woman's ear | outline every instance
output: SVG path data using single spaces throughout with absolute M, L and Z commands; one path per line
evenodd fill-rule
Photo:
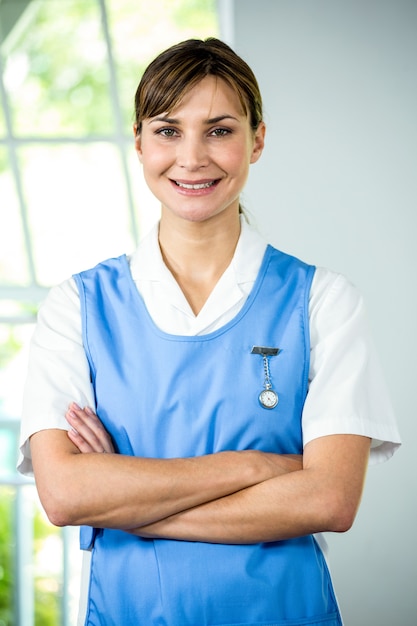
M 254 137 L 254 141 L 252 151 L 250 162 L 251 164 L 256 162 L 260 157 L 264 148 L 266 127 L 264 122 L 260 122 L 257 129 L 256 129 Z
M 142 157 L 141 140 L 140 132 L 138 135 L 137 129 L 138 127 L 136 123 L 133 126 L 134 137 L 135 145 L 135 149 L 139 159 L 141 162 Z

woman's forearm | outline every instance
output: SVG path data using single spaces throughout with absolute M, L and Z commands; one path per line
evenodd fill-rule
M 132 533 L 145 538 L 159 538 L 216 543 L 225 543 L 246 544 L 282 540 L 324 530 L 320 521 L 323 516 L 313 516 L 306 472 L 299 470 L 296 475 L 278 477 L 247 488 L 238 492 L 184 511 L 152 524 L 132 530 Z
M 228 543 L 249 543 L 279 540 L 325 530 L 346 531 L 353 522 L 361 496 L 369 451 L 369 439 L 352 435 L 336 435 L 319 438 L 307 444 L 303 456 L 280 455 L 255 451 L 226 452 L 186 459 L 150 459 L 103 453 L 113 451 L 110 438 L 96 415 L 74 405 L 67 418 L 73 429 L 68 434 L 63 431 L 47 431 L 33 437 L 34 467 L 41 499 L 52 521 L 58 524 L 87 524 L 92 526 L 123 529 L 141 536 Z M 57 441 L 46 442 L 49 437 L 56 437 Z
M 318 532 L 328 531 L 343 532 L 350 528 L 354 520 L 361 496 L 369 451 L 369 439 L 357 436 L 342 435 L 321 438 L 309 444 L 304 469 L 286 473 L 240 491 L 175 515 L 151 525 L 130 531 L 140 536 L 217 543 L 232 543 L 243 544 L 283 540 Z
M 37 433 L 30 439 L 35 477 L 41 501 L 51 521 L 57 525 L 89 525 L 99 527 L 127 529 L 149 524 L 230 494 L 268 479 L 285 471 L 288 464 L 299 467 L 301 462 L 295 458 L 281 459 L 276 455 L 253 451 L 225 452 L 199 457 L 179 459 L 154 459 L 131 457 L 117 454 L 81 453 L 68 438 L 66 431 L 50 430 Z

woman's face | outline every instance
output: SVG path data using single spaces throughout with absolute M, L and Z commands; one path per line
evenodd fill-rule
M 162 204 L 162 216 L 167 212 L 181 219 L 198 222 L 210 219 L 225 211 L 238 213 L 239 196 L 248 176 L 249 164 L 256 162 L 262 153 L 265 128 L 263 122 L 254 133 L 236 94 L 224 81 L 213 76 L 208 76 L 187 93 L 175 110 L 143 120 L 141 134 L 136 137 L 136 149 L 143 167 L 145 179 L 150 189 Z

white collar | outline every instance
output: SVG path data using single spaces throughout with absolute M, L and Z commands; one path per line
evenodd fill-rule
M 196 317 L 175 279 L 164 263 L 158 241 L 158 225 L 143 239 L 130 260 L 131 272 L 136 285 L 143 298 L 151 316 L 161 329 L 177 334 L 187 334 L 194 335 L 207 333 L 221 326 L 234 316 L 243 305 L 256 279 L 265 252 L 266 244 L 262 237 L 242 219 L 241 224 L 241 232 L 232 262 L 221 277 L 201 310 Z
M 229 273 L 233 271 L 235 284 L 240 285 L 248 282 L 253 283 L 257 276 L 266 248 L 266 242 L 259 232 L 249 225 L 241 215 L 241 232 L 231 264 L 225 273 Z M 130 268 L 134 281 L 161 281 L 165 282 L 168 278 L 167 274 L 172 277 L 162 258 L 158 240 L 159 223 L 156 223 L 149 233 L 142 239 L 136 250 L 129 258 Z

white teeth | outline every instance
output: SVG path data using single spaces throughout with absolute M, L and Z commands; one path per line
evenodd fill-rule
M 201 189 L 208 188 L 213 185 L 215 181 L 207 182 L 208 183 L 194 184 L 189 184 L 176 181 L 175 181 L 177 185 L 183 188 L 188 189 L 198 190 Z

